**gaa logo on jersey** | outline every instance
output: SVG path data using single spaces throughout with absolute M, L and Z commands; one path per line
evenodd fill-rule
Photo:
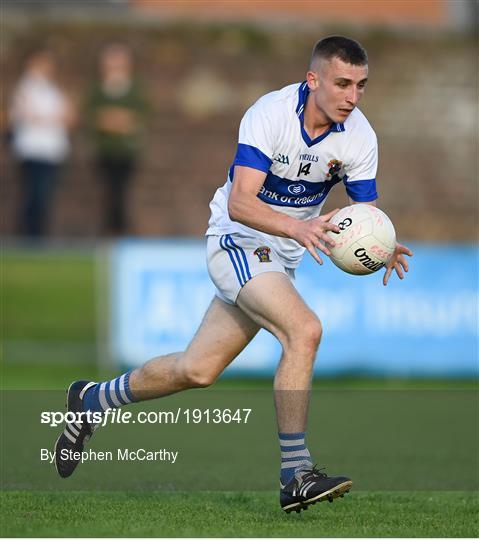
M 304 185 L 300 184 L 293 184 L 288 186 L 288 192 L 292 194 L 293 195 L 299 195 L 305 192 L 306 191 L 306 187 Z
M 259 262 L 263 263 L 264 262 L 271 262 L 270 255 L 271 250 L 269 247 L 265 246 L 260 246 L 254 251 L 254 255 L 258 256 L 259 260 Z

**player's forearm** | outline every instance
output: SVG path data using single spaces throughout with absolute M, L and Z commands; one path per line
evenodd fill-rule
M 294 238 L 294 233 L 298 220 L 287 215 L 275 211 L 270 208 L 255 196 L 245 197 L 230 199 L 228 206 L 229 215 L 232 220 L 265 233 L 288 238 Z

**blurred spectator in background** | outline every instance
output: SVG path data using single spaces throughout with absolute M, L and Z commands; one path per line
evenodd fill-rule
M 14 90 L 11 106 L 9 111 L 13 152 L 19 161 L 23 186 L 22 206 L 19 227 L 21 233 L 34 237 L 44 236 L 46 229 L 52 192 L 57 180 L 59 171 L 69 152 L 70 147 L 68 131 L 74 124 L 76 117 L 72 104 L 55 80 L 56 68 L 56 61 L 52 51 L 41 49 L 30 54 L 26 61 L 24 71 Z
M 99 79 L 92 87 L 87 106 L 87 113 L 93 142 L 95 147 L 99 171 L 105 184 L 107 200 L 106 222 L 107 234 L 123 234 L 127 230 L 126 209 L 126 192 L 137 163 L 143 140 L 147 106 L 141 86 L 133 71 L 133 56 L 129 47 L 122 43 L 111 43 L 104 48 L 99 58 Z

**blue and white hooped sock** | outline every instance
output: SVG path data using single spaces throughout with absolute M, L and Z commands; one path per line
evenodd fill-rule
M 86 391 L 83 397 L 83 405 L 85 411 L 99 412 L 103 412 L 109 409 L 117 408 L 130 403 L 134 401 L 129 385 L 130 372 L 128 372 L 108 382 L 97 383 Z
M 283 486 L 287 484 L 294 475 L 297 468 L 304 465 L 312 467 L 311 455 L 305 444 L 305 432 L 300 432 L 298 433 L 278 433 L 279 437 L 281 452 L 281 483 Z

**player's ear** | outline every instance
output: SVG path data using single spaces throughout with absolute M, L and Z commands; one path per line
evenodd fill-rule
M 309 71 L 307 72 L 306 77 L 307 83 L 310 90 L 311 91 L 317 89 L 319 85 L 319 81 L 318 74 L 314 71 Z

